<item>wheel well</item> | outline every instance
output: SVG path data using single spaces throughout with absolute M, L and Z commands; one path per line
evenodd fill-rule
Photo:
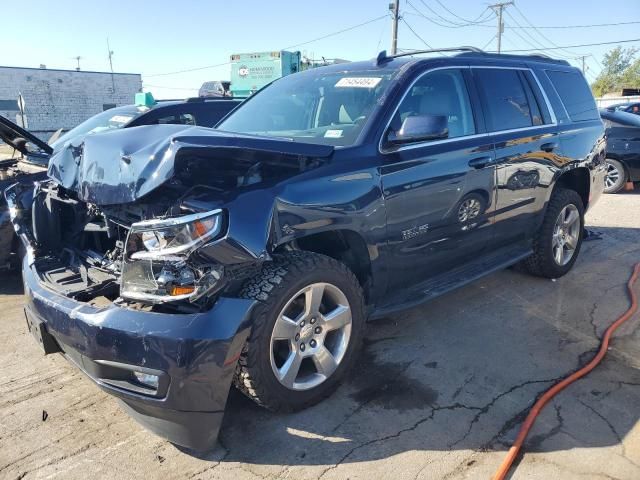
M 590 189 L 590 176 L 587 168 L 581 167 L 566 171 L 556 180 L 555 188 L 560 187 L 576 191 L 580 196 L 582 200 L 584 208 L 586 209 L 589 203 Z
M 309 251 L 329 256 L 343 263 L 354 273 L 365 293 L 365 297 L 368 298 L 368 288 L 370 284 L 371 276 L 371 265 L 368 248 L 363 238 L 356 232 L 349 230 L 336 230 L 332 231 L 321 232 L 301 238 L 280 246 L 276 250 L 276 252 L 284 252 L 288 250 L 296 250 Z
M 486 206 L 488 206 L 490 202 L 490 197 L 489 193 L 485 190 L 481 189 L 476 189 L 466 193 L 465 196 L 470 194 L 473 193 L 480 195 L 485 200 L 486 204 Z

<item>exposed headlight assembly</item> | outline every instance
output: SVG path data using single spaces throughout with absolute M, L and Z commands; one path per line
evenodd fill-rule
M 155 220 L 139 222 L 132 225 L 127 244 L 129 248 L 131 242 L 135 242 L 136 251 L 131 254 L 131 259 L 150 259 L 188 254 L 198 246 L 215 237 L 220 233 L 222 221 L 220 213 L 207 212 L 207 214 L 197 214 L 163 220 Z M 138 250 L 140 245 L 144 246 L 144 250 Z
M 223 212 L 219 210 L 212 211 L 165 219 L 157 219 L 138 222 L 133 224 L 127 237 L 121 283 L 121 296 L 125 298 L 156 303 L 186 299 L 195 300 L 213 289 L 222 276 L 222 269 L 211 265 L 203 268 L 195 268 L 189 264 L 188 260 L 191 253 L 202 245 L 221 236 L 224 221 Z

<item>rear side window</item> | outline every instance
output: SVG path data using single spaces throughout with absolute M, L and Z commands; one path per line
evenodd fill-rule
M 577 72 L 551 71 L 546 71 L 547 74 L 561 99 L 568 114 L 572 121 L 581 121 L 598 119 L 599 115 L 590 89 L 581 74 Z
M 192 125 L 196 125 L 195 119 L 191 113 L 177 113 L 175 114 L 169 115 L 158 118 L 155 122 L 151 122 L 157 124 L 169 124 Z
M 533 112 L 518 70 L 512 69 L 487 69 L 479 68 L 474 71 L 482 93 L 485 106 L 487 121 L 490 130 L 497 131 L 528 127 L 541 124 L 539 109 L 536 104 Z

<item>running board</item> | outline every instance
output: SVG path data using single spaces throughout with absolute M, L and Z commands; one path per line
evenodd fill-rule
M 388 302 L 374 309 L 369 318 L 374 319 L 383 317 L 393 313 L 415 307 L 443 294 L 472 282 L 489 274 L 508 267 L 529 256 L 533 253 L 531 247 L 519 245 L 505 248 L 479 258 L 426 281 L 409 290 L 405 289 L 390 298 Z

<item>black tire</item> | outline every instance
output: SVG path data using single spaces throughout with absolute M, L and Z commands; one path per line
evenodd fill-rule
M 573 190 L 557 188 L 553 193 L 547 207 L 542 225 L 534 238 L 533 245 L 534 253 L 519 264 L 529 273 L 538 276 L 552 279 L 561 277 L 570 271 L 579 254 L 583 238 L 584 226 L 584 208 L 581 197 Z M 570 260 L 564 265 L 560 265 L 554 260 L 552 243 L 555 224 L 560 214 L 567 205 L 573 205 L 577 208 L 579 215 L 579 228 L 577 244 Z
M 607 170 L 604 192 L 612 194 L 616 193 L 623 188 L 627 178 L 626 170 L 623 164 L 619 161 L 607 158 L 605 161 Z
M 284 412 L 301 410 L 318 402 L 331 394 L 353 365 L 363 341 L 366 318 L 363 293 L 356 277 L 345 265 L 327 256 L 309 252 L 292 252 L 274 256 L 273 262 L 266 263 L 259 274 L 247 282 L 240 293 L 241 297 L 261 301 L 254 311 L 253 327 L 237 365 L 233 384 L 249 398 L 270 410 Z M 319 282 L 333 285 L 343 293 L 348 301 L 352 316 L 350 337 L 343 357 L 334 372 L 318 385 L 307 390 L 296 390 L 288 388 L 279 381 L 271 366 L 271 336 L 280 313 L 296 294 L 306 287 Z

